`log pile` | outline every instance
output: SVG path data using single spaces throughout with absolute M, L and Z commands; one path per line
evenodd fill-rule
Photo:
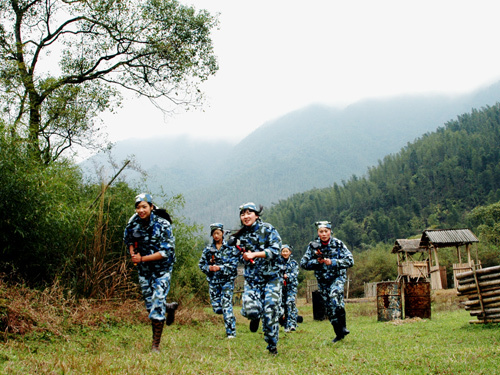
M 457 274 L 458 285 L 457 292 L 459 296 L 465 296 L 469 299 L 465 303 L 465 309 L 469 311 L 470 315 L 477 317 L 477 320 L 472 320 L 468 323 L 500 323 L 500 266 L 496 266 L 474 270 Z

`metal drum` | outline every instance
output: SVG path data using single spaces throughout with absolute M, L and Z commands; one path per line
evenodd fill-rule
M 404 310 L 405 314 L 405 318 L 419 317 L 425 319 L 431 319 L 431 287 L 429 282 L 422 281 L 420 282 L 409 282 L 404 285 L 404 297 L 405 305 Z
M 401 293 L 400 284 L 397 282 L 378 282 L 377 285 L 377 305 L 378 321 L 389 321 L 402 318 L 401 299 Z

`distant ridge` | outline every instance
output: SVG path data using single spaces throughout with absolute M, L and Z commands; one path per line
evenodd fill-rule
M 249 201 L 268 206 L 295 193 L 330 186 L 348 179 L 353 175 L 364 175 L 369 167 L 375 165 L 386 155 L 398 152 L 405 145 L 426 133 L 431 132 L 463 113 L 497 103 L 500 99 L 500 82 L 465 95 L 452 96 L 442 95 L 408 95 L 382 99 L 366 99 L 341 109 L 320 105 L 313 105 L 287 114 L 275 120 L 265 123 L 237 144 L 194 141 L 187 138 L 140 140 L 118 142 L 113 153 L 118 160 L 128 154 L 135 154 L 142 167 L 149 173 L 148 184 L 152 192 L 162 190 L 174 194 L 182 193 L 187 201 L 181 214 L 190 220 L 206 226 L 215 221 L 223 222 L 229 227 L 239 227 L 237 207 L 242 203 Z

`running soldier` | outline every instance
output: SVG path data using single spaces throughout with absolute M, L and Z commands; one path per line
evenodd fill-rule
M 130 219 L 124 231 L 124 241 L 131 256 L 131 260 L 137 267 L 139 278 L 139 283 L 149 317 L 152 323 L 153 338 L 152 343 L 152 352 L 158 352 L 165 321 L 167 325 L 173 324 L 178 303 L 167 303 L 166 300 L 170 287 L 171 274 L 175 260 L 175 241 L 170 221 L 155 214 L 152 196 L 148 194 L 140 194 L 135 197 L 135 208 L 136 212 Z
M 306 270 L 313 270 L 318 282 L 318 287 L 324 303 L 326 313 L 333 327 L 336 337 L 332 340 L 335 343 L 343 339 L 349 332 L 346 327 L 346 321 L 344 295 L 344 285 L 346 281 L 347 275 L 346 269 L 354 265 L 354 260 L 352 255 L 343 242 L 331 235 L 331 223 L 327 221 L 319 221 L 315 223 L 318 235 L 317 239 L 309 243 L 308 247 L 300 263 L 301 267 Z
M 243 254 L 242 256 L 245 266 L 244 274 L 245 280 L 242 304 L 241 314 L 250 320 L 250 330 L 255 333 L 258 329 L 260 320 L 262 319 L 262 328 L 269 353 L 274 355 L 278 353 L 277 348 L 279 333 L 279 324 L 281 288 L 281 279 L 279 262 L 281 247 L 281 239 L 276 229 L 270 224 L 263 222 L 260 217 L 262 206 L 258 209 L 254 203 L 250 202 L 240 206 L 240 220 L 243 227 L 231 238 L 230 245 L 234 243 Z
M 298 310 L 296 306 L 296 300 L 298 289 L 298 280 L 299 266 L 296 260 L 292 259 L 292 248 L 288 245 L 283 245 L 281 252 L 281 261 L 283 272 L 282 301 L 281 305 L 282 305 L 283 316 L 281 317 L 280 321 L 284 327 L 284 332 L 296 331 L 298 320 Z
M 199 262 L 199 267 L 206 276 L 209 286 L 209 291 L 210 299 L 213 310 L 216 314 L 222 314 L 225 326 L 226 334 L 228 339 L 233 339 L 236 335 L 236 320 L 233 311 L 233 303 L 234 281 L 237 275 L 237 268 L 240 256 L 237 249 L 228 245 L 224 238 L 224 233 L 223 224 L 219 223 L 210 224 L 211 236 L 213 239 L 212 244 L 206 247 L 203 252 Z

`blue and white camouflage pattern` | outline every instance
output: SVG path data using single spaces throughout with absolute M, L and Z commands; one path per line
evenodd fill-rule
M 299 265 L 297 261 L 292 258 L 292 254 L 288 259 L 281 257 L 281 262 L 283 275 L 286 275 L 286 280 L 283 276 L 282 299 L 282 314 L 285 314 L 286 318 L 284 329 L 297 329 L 297 324 L 298 310 L 296 306 L 296 298 L 298 291 L 298 283 Z
M 245 250 L 251 252 L 257 252 L 264 251 L 267 258 L 254 258 L 254 263 L 247 261 L 243 261 L 245 266 L 244 273 L 245 281 L 242 299 L 242 305 L 241 314 L 248 319 L 261 319 L 265 340 L 268 345 L 266 349 L 271 350 L 277 347 L 279 335 L 279 322 L 281 295 L 281 286 L 282 282 L 280 265 L 281 239 L 278 232 L 271 224 L 262 222 L 259 217 L 251 227 L 246 228 L 239 238 L 241 247 Z
M 170 287 L 170 280 L 173 267 L 175 260 L 175 238 L 173 234 L 171 225 L 167 220 L 155 215 L 152 211 L 149 222 L 145 223 L 136 213 L 131 217 L 124 231 L 124 242 L 128 250 L 130 246 L 137 244 L 136 251 L 142 256 L 150 255 L 158 252 L 162 255 L 162 259 L 156 261 L 137 263 L 137 268 L 139 276 L 139 283 L 141 290 L 150 319 L 155 320 L 166 320 L 166 300 Z
M 327 245 L 323 245 L 318 236 L 318 238 L 310 243 L 304 255 L 301 260 L 300 265 L 304 270 L 313 270 L 318 283 L 318 287 L 324 303 L 327 316 L 333 325 L 336 320 L 335 313 L 337 308 L 345 308 L 344 295 L 344 287 L 347 277 L 347 268 L 354 266 L 354 260 L 352 254 L 340 239 L 332 237 Z M 332 265 L 317 262 L 321 257 L 331 259 Z M 316 253 L 319 250 L 321 254 Z
M 243 250 L 251 252 L 257 252 L 264 251 L 266 254 L 266 258 L 255 258 L 254 263 L 243 261 L 245 265 L 244 274 L 245 279 L 251 279 L 257 282 L 262 282 L 280 274 L 281 240 L 278 232 L 271 224 L 263 222 L 259 217 L 252 226 L 245 231 L 240 237 L 240 246 Z
M 206 276 L 209 286 L 209 292 L 211 304 L 214 312 L 223 316 L 227 336 L 236 336 L 236 320 L 233 311 L 233 305 L 234 281 L 237 275 L 237 268 L 240 256 L 238 250 L 234 247 L 228 246 L 226 241 L 223 241 L 222 247 L 218 250 L 213 242 L 203 250 L 199 263 L 199 268 Z M 210 265 L 216 265 L 220 267 L 220 270 L 216 272 L 209 271 Z

